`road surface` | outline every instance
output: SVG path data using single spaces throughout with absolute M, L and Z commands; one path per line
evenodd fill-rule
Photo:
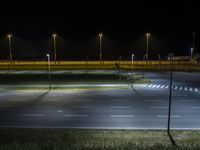
M 135 85 L 133 89 L 128 84 L 126 89 L 98 90 L 56 90 L 50 91 L 40 90 L 26 90 L 22 91 L 18 90 L 0 90 L 0 127 L 31 127 L 35 128 L 39 127 L 46 128 L 46 127 L 53 128 L 106 128 L 129 129 L 166 129 L 167 125 L 168 104 L 169 96 L 169 73 L 165 72 L 145 72 L 145 76 L 147 76 L 152 80 L 152 84 Z M 178 129 L 200 129 L 200 90 L 199 77 L 200 73 L 184 73 L 176 72 L 174 75 L 172 98 L 171 127 Z

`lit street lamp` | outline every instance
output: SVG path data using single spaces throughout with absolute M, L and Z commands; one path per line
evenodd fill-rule
M 100 51 L 99 58 L 100 56 L 100 61 L 102 61 L 102 40 L 103 34 L 101 33 L 98 34 L 100 41 Z
M 193 36 L 193 48 L 192 46 L 194 52 L 195 50 L 195 40 L 196 34 L 195 36 L 195 32 L 196 31 L 192 32 Z
M 50 54 L 45 55 L 47 56 L 48 64 L 48 72 L 49 86 L 49 92 L 51 89 L 51 79 L 50 72 L 51 74 L 50 69 Z
M 146 34 L 147 41 L 146 54 L 146 60 L 148 60 L 149 56 L 149 41 L 150 33 L 148 31 Z
M 121 67 L 120 69 L 121 61 L 121 56 L 119 56 L 119 82 L 121 82 Z
M 9 47 L 9 56 L 10 62 L 12 65 L 12 49 L 11 40 L 12 34 L 9 33 L 7 36 L 8 37 Z
M 191 60 L 192 60 L 194 48 L 191 48 L 190 50 Z
M 56 47 L 56 40 L 57 34 L 55 33 L 52 34 L 54 46 L 54 57 L 55 65 L 57 60 Z
M 133 75 L 134 77 L 133 72 L 133 66 L 134 54 L 132 54 L 132 88 L 133 86 Z

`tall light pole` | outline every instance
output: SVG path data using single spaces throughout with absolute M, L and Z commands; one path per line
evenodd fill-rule
M 100 55 L 99 53 L 100 63 L 102 60 L 102 40 L 103 34 L 101 33 L 98 34 L 100 41 L 100 46 L 99 44 L 100 48 Z
M 48 64 L 48 72 L 49 86 L 49 92 L 51 89 L 51 77 L 50 72 L 51 74 L 50 69 L 50 54 L 45 55 L 47 56 Z
M 133 75 L 134 77 L 133 72 L 133 66 L 134 54 L 132 54 L 132 88 L 133 86 Z
M 149 55 L 149 41 L 150 33 L 148 31 L 146 34 L 147 41 L 146 54 L 146 58 L 148 61 Z
M 121 67 L 120 69 L 121 61 L 121 56 L 119 56 L 119 82 L 121 82 Z
M 13 58 L 12 53 L 12 45 L 11 41 L 12 35 L 10 32 L 7 36 L 9 44 L 9 58 L 11 65 L 12 63 L 12 58 L 13 60 L 12 56 Z
M 55 33 L 52 34 L 53 39 L 54 49 L 54 57 L 55 65 L 57 60 L 56 46 L 56 40 L 57 34 Z
M 174 55 L 172 53 L 170 57 L 171 57 L 171 67 L 170 80 L 170 84 L 169 99 L 168 113 L 168 117 L 167 130 L 168 135 L 170 131 L 170 127 L 171 123 L 170 125 L 171 121 L 171 108 L 172 94 L 172 89 L 173 81 L 173 77 L 174 65 L 173 67 L 174 60 L 173 59 Z
M 192 60 L 194 48 L 191 48 L 190 50 L 190 54 L 191 60 Z
M 192 46 L 194 52 L 195 50 L 195 32 L 196 31 L 192 32 L 193 36 L 193 48 Z

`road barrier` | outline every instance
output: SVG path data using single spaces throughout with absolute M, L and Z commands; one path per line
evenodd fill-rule
M 56 61 L 58 62 L 51 61 L 51 68 L 54 69 L 116 69 L 120 67 L 122 69 L 132 69 L 132 61 L 120 60 L 117 61 Z M 14 60 L 16 61 L 0 61 L 0 69 L 46 69 L 47 65 L 47 61 L 18 61 Z M 136 70 L 170 70 L 172 61 L 168 60 L 164 60 L 158 61 L 159 60 L 155 60 L 151 61 L 133 61 L 133 69 Z M 200 71 L 200 64 L 193 60 L 194 61 L 183 61 L 175 60 L 173 64 L 175 70 L 189 70 Z

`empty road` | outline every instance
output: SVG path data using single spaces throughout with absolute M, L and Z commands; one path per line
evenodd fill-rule
M 146 72 L 144 76 L 148 76 L 152 80 L 152 84 L 134 85 L 133 90 L 130 85 L 124 85 L 124 89 L 94 90 L 54 90 L 50 91 L 40 90 L 4 90 L 2 85 L 0 87 L 0 127 L 44 127 L 55 128 L 53 127 L 62 128 L 103 128 L 136 129 L 165 129 L 167 126 L 168 102 L 169 98 L 169 73 L 165 72 Z M 199 73 L 186 73 L 176 72 L 174 75 L 172 98 L 171 127 L 178 129 L 200 129 L 200 100 Z

